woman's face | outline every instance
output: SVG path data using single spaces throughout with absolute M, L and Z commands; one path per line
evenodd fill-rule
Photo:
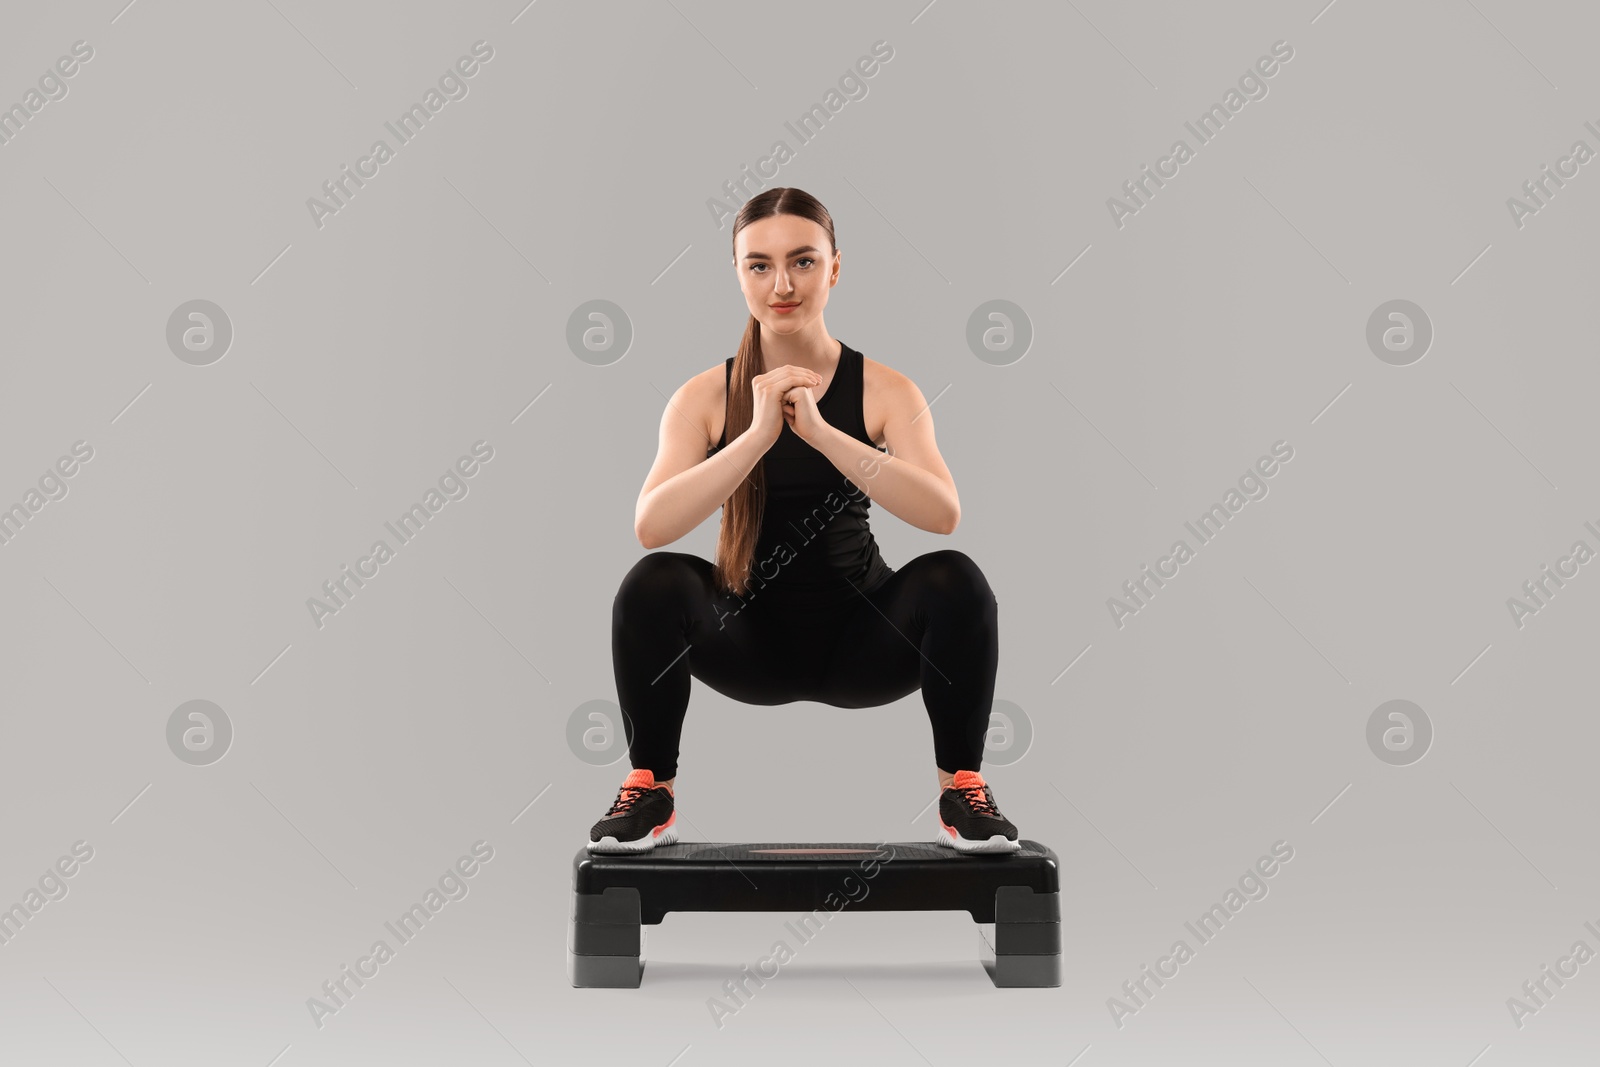
M 793 334 L 820 320 L 830 287 L 837 282 L 841 254 L 832 248 L 826 232 L 819 224 L 795 215 L 778 214 L 754 222 L 742 228 L 735 241 L 735 264 L 749 311 L 757 318 L 763 330 L 779 334 Z M 796 304 L 791 310 L 780 310 L 776 305 Z

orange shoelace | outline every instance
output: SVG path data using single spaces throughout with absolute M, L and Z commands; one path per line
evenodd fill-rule
M 646 792 L 646 787 L 623 786 L 620 790 L 611 810 L 607 813 L 607 817 L 628 812 Z
M 970 809 L 976 814 L 989 814 L 998 815 L 999 813 L 987 786 L 971 786 L 958 790 L 964 797 Z
M 988 786 L 980 774 L 974 771 L 958 770 L 953 777 L 950 787 L 963 797 L 971 810 L 976 814 L 987 814 L 1000 815 Z

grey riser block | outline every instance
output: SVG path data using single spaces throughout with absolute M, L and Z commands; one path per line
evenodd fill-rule
M 568 916 L 570 921 L 594 924 L 640 924 L 642 911 L 639 889 L 632 887 L 608 887 L 601 893 L 573 893 L 572 906 Z
M 568 950 L 567 955 L 567 967 L 570 985 L 576 988 L 638 988 L 641 983 L 645 962 L 637 956 L 619 955 L 579 955 Z
M 1010 923 L 1002 922 L 991 924 L 979 924 L 979 933 L 997 953 L 1003 955 L 1015 954 L 1030 955 L 1059 954 L 1061 950 L 1060 924 L 1056 922 L 1038 922 Z
M 982 965 L 996 988 L 1058 988 L 1061 984 L 1059 956 L 1030 955 L 1017 955 L 982 959 Z
M 1059 892 L 1040 892 L 1017 886 L 1002 886 L 996 889 L 995 920 L 1001 923 L 1059 923 L 1060 917 Z
M 622 955 L 641 956 L 645 954 L 648 929 L 637 924 L 619 923 L 593 923 L 572 921 L 568 925 L 567 947 L 570 952 L 580 955 Z
M 980 959 L 994 986 L 1001 988 L 1035 987 L 1042 988 L 1055 988 L 1061 985 L 1060 953 L 998 953 L 981 926 L 979 927 Z

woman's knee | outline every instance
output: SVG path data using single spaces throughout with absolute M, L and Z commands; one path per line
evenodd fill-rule
M 687 602 L 703 585 L 699 567 L 707 562 L 691 554 L 665 550 L 654 550 L 639 558 L 622 579 L 614 599 L 617 604 L 648 609 L 662 608 L 675 603 Z
M 984 572 L 968 554 L 959 550 L 947 549 L 924 554 L 917 561 L 927 583 L 943 600 L 964 605 L 994 604 L 996 598 Z

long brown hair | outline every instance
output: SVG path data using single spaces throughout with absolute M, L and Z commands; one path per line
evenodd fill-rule
M 746 596 L 766 495 L 763 457 L 724 503 L 713 574 L 720 589 Z M 754 421 L 752 379 L 763 371 L 760 322 L 753 314 L 749 317 L 734 361 L 730 377 L 726 419 L 726 440 L 730 442 Z M 745 202 L 736 217 L 732 233 L 734 246 L 740 231 L 752 222 L 779 214 L 791 214 L 815 222 L 827 232 L 830 249 L 837 251 L 832 217 L 819 200 L 797 187 L 777 187 L 765 191 Z

